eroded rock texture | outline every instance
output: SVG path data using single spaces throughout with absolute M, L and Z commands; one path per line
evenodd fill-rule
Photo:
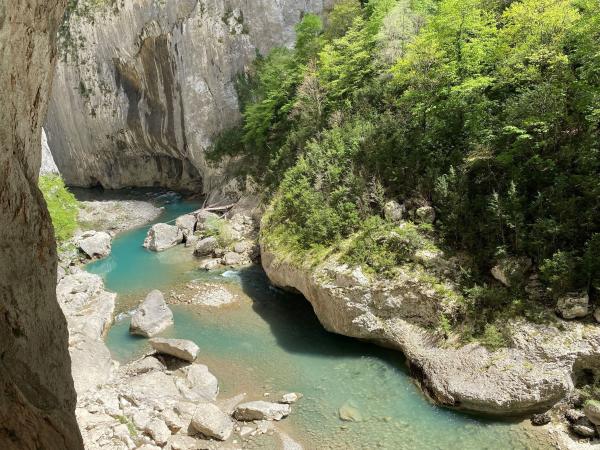
M 294 28 L 304 12 L 319 12 L 332 0 L 168 0 L 129 0 L 103 1 L 81 0 L 76 10 L 72 12 L 60 43 L 61 61 L 58 65 L 46 129 L 56 163 L 68 184 L 82 186 L 102 185 L 106 188 L 161 185 L 168 187 L 208 191 L 222 182 L 222 176 L 206 166 L 205 151 L 216 135 L 235 124 L 240 117 L 235 81 L 258 53 L 265 54 L 274 46 L 291 45 L 294 40 Z
M 65 0 L 7 0 L 0 3 L 0 53 L 2 66 L 0 72 L 0 343 L 0 449 L 72 449 L 83 448 L 74 413 L 76 398 L 71 375 L 66 322 L 56 300 L 56 250 L 50 219 L 41 194 L 37 188 L 37 178 L 41 162 L 41 127 L 46 110 L 55 56 L 55 34 L 62 16 Z

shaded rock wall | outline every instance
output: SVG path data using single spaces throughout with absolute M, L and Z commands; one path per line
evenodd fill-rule
M 46 110 L 55 57 L 55 35 L 62 16 L 65 0 L 8 0 L 0 3 L 0 52 L 2 64 L 0 72 L 0 256 L 0 449 L 72 449 L 83 448 L 74 413 L 76 399 L 71 373 L 66 322 L 56 300 L 56 252 L 51 222 L 42 196 L 37 187 L 37 178 L 41 162 L 41 127 Z
M 71 14 L 68 28 L 63 30 L 60 48 L 62 56 L 57 69 L 46 129 L 55 160 L 67 183 L 84 187 L 100 184 L 107 188 L 162 185 L 167 187 L 209 191 L 223 181 L 220 172 L 207 167 L 203 153 L 216 135 L 235 124 L 240 118 L 235 79 L 259 53 L 266 54 L 273 46 L 290 45 L 294 42 L 294 27 L 305 11 L 320 13 L 331 0 L 169 0 L 117 0 L 111 5 L 93 6 L 91 0 L 81 0 L 78 9 Z

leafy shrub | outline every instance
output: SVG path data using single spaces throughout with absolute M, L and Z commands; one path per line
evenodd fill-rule
M 496 350 L 500 348 L 507 347 L 508 343 L 503 333 L 499 331 L 495 325 L 491 324 L 486 324 L 482 335 L 479 339 L 482 345 L 486 347 L 491 350 Z
M 77 218 L 79 207 L 78 203 L 75 197 L 66 187 L 61 177 L 57 175 L 44 175 L 39 178 L 38 183 L 47 205 L 53 224 L 56 238 L 59 243 L 67 240 L 72 237 L 78 226 Z

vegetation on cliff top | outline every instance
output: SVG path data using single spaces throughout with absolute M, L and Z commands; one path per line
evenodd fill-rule
M 71 238 L 78 227 L 77 218 L 79 207 L 78 202 L 72 193 L 66 187 L 61 177 L 57 175 L 48 174 L 40 176 L 39 181 L 39 187 L 42 192 L 48 208 L 52 221 L 55 233 L 56 240 L 60 243 L 65 241 Z
M 307 252 L 334 247 L 349 236 L 367 236 L 360 230 L 383 215 L 385 200 L 394 199 L 413 207 L 429 204 L 435 208 L 434 240 L 446 249 L 471 255 L 470 287 L 482 287 L 491 268 L 501 256 L 527 256 L 535 263 L 545 287 L 555 296 L 575 289 L 591 292 L 600 284 L 600 78 L 600 4 L 594 0 L 524 0 L 516 1 L 446 0 L 341 0 L 324 21 L 308 14 L 298 27 L 295 49 L 277 49 L 256 62 L 255 71 L 240 82 L 244 121 L 241 127 L 215 146 L 212 157 L 234 156 L 245 170 L 264 182 L 273 198 L 262 232 L 266 241 L 285 230 L 287 243 Z M 523 284 L 496 293 L 488 290 L 470 291 L 475 302 L 491 309 L 491 322 L 500 310 L 525 309 Z M 498 336 L 488 326 L 487 333 L 498 342 Z

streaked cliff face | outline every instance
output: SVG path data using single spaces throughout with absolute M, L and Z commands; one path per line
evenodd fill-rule
M 0 449 L 83 448 L 74 413 L 76 398 L 71 373 L 66 322 L 56 299 L 56 247 L 49 215 L 37 184 L 41 160 L 41 128 L 47 105 L 56 53 L 55 38 L 65 4 L 65 0 L 4 0 L 0 5 L 0 116 L 0 395 Z
M 232 0 L 228 1 L 206 0 L 117 0 L 114 6 L 84 7 L 90 0 L 82 0 L 61 34 L 61 60 L 58 65 L 47 122 L 48 139 L 57 164 L 67 183 L 80 186 L 102 185 L 106 188 L 161 185 L 166 187 L 208 191 L 222 181 L 222 175 L 205 164 L 204 152 L 218 133 L 234 125 L 240 117 L 235 80 L 259 53 L 266 54 L 273 46 L 293 45 L 294 27 L 304 12 L 321 12 L 331 0 Z

